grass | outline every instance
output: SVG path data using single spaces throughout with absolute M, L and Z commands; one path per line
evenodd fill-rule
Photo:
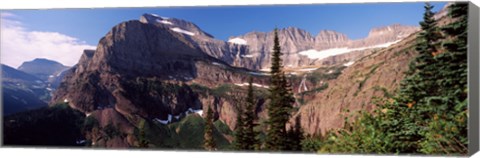
M 205 120 L 200 116 L 195 114 L 191 114 L 186 117 L 180 121 L 166 125 L 161 124 L 150 121 L 146 121 L 143 130 L 145 131 L 146 139 L 149 143 L 153 145 L 157 148 L 179 149 L 186 150 L 203 150 L 204 130 Z M 217 145 L 220 150 L 227 150 L 230 146 L 230 142 L 226 139 L 224 135 L 231 135 L 233 132 L 222 121 L 218 120 L 214 123 L 215 127 L 214 130 L 214 139 Z M 139 133 L 138 128 L 135 133 L 138 139 Z
M 371 76 L 376 70 L 377 69 L 385 63 L 383 62 L 373 65 L 369 72 L 366 74 L 362 81 L 359 82 L 358 88 L 354 94 L 354 96 L 357 96 L 359 91 L 362 89 L 365 83 Z

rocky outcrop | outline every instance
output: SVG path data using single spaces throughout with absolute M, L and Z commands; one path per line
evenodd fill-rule
M 339 47 L 348 42 L 351 41 L 347 36 L 347 35 L 334 31 L 330 30 L 321 30 L 315 38 L 315 48 L 319 50 L 323 50 L 325 49 Z

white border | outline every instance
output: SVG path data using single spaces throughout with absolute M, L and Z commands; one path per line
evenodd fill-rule
M 242 5 L 270 5 L 274 4 L 278 5 L 287 4 L 314 4 L 337 3 L 362 3 L 395 2 L 420 2 L 415 0 L 391 0 L 387 1 L 383 0 L 296 0 L 292 1 L 284 0 L 222 0 L 177 0 L 173 1 L 167 0 L 2 0 L 0 7 L 0 11 L 7 9 L 45 9 L 68 8 L 113 8 L 136 7 L 189 6 L 219 6 Z M 393 157 L 391 156 L 355 155 L 327 155 L 305 154 L 287 154 L 259 153 L 255 154 L 251 153 L 217 153 L 186 151 L 182 152 L 176 151 L 161 151 L 117 150 L 98 150 L 76 149 L 59 149 L 37 148 L 9 148 L 1 147 L 0 150 L 2 157 L 53 157 L 71 157 L 75 158 L 96 157 L 113 157 L 118 158 L 147 157 L 167 157 L 171 158 L 186 157 L 197 158 L 206 157 L 210 158 L 221 157 L 226 157 L 230 158 L 237 157 L 246 157 L 250 158 L 259 157 L 280 157 L 289 158 L 293 157 L 297 158 L 310 157 L 363 157 L 367 158 L 372 157 Z M 428 0 L 431 2 L 442 2 L 446 0 Z M 479 152 L 471 157 L 480 157 Z M 407 156 L 410 157 L 426 157 L 424 156 Z

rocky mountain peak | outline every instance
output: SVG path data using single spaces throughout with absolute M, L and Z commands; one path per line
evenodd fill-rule
M 69 68 L 69 67 L 55 61 L 43 58 L 37 58 L 31 61 L 27 61 L 23 63 L 19 66 L 18 70 L 31 74 L 45 81 L 47 81 L 52 76 L 56 75 L 62 71 L 63 71 Z
M 187 35 L 192 36 L 201 36 L 210 38 L 214 38 L 213 36 L 203 31 L 195 24 L 191 22 L 185 20 L 174 18 L 164 17 L 154 14 L 144 14 L 140 17 L 139 21 L 143 23 L 145 23 L 157 25 L 163 25 L 169 28 L 173 31 Z
M 341 42 L 345 42 L 351 40 L 345 34 L 341 33 L 331 30 L 321 30 L 317 35 L 315 38 L 315 41 L 321 43 L 332 43 Z
M 416 26 L 409 26 L 398 24 L 393 24 L 387 26 L 377 27 L 370 30 L 368 37 L 372 38 L 373 37 L 383 36 L 396 35 L 399 37 L 397 38 L 403 38 L 407 35 L 411 34 L 413 32 L 417 31 L 419 28 Z

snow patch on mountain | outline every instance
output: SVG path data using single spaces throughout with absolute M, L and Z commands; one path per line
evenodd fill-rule
M 241 45 L 246 45 L 247 43 L 247 41 L 243 39 L 236 37 L 238 38 L 235 38 L 228 40 L 228 42 Z
M 317 68 L 302 68 L 304 69 L 300 69 L 297 71 L 308 72 L 313 71 L 319 69 Z
M 349 48 L 345 47 L 341 48 L 335 48 L 318 51 L 314 49 L 312 49 L 304 51 L 299 52 L 299 54 L 307 56 L 308 58 L 315 59 L 323 59 L 332 56 L 334 56 L 351 52 L 356 51 L 360 51 L 368 49 L 379 48 L 384 48 L 399 42 L 400 40 L 396 40 L 398 41 L 389 42 L 372 46 L 356 48 Z
M 253 58 L 254 56 L 250 54 L 246 55 L 241 55 L 241 57 L 246 58 Z
M 259 84 L 255 83 L 252 83 L 252 87 L 253 86 L 264 88 L 269 88 L 269 86 Z M 235 85 L 243 87 L 243 86 L 247 86 L 250 84 L 248 83 L 236 83 Z
M 173 25 L 173 23 L 169 21 L 165 20 L 161 20 L 157 19 L 156 21 L 159 23 L 170 25 Z
M 176 32 L 185 34 L 190 36 L 194 36 L 195 34 L 195 33 L 185 30 L 182 29 L 177 27 L 173 27 L 175 28 L 171 28 L 171 30 Z
M 249 74 L 260 76 L 266 76 L 271 75 L 269 73 L 255 72 L 249 72 Z
M 354 61 L 351 61 L 349 62 L 342 65 L 349 67 L 347 66 L 350 66 L 354 64 Z

